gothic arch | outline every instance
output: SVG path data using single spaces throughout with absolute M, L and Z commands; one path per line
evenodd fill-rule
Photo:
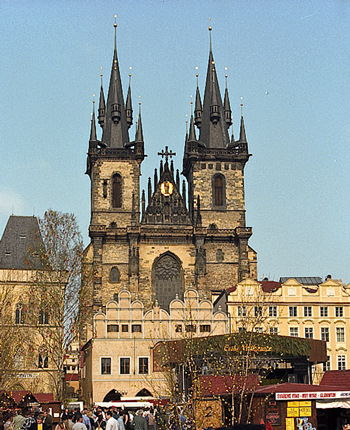
M 152 268 L 152 282 L 153 292 L 161 308 L 165 309 L 169 309 L 169 303 L 178 295 L 182 300 L 184 288 L 184 275 L 181 260 L 174 254 L 168 251 L 155 259 Z
M 120 273 L 118 268 L 113 266 L 110 272 L 110 282 L 112 283 L 116 283 L 120 282 Z
M 138 392 L 135 396 L 136 397 L 153 397 L 150 391 L 144 388 Z
M 219 173 L 216 174 L 212 176 L 212 201 L 213 207 L 219 208 L 223 208 L 226 207 L 226 185 L 225 176 Z
M 121 393 L 116 390 L 117 389 L 112 389 L 106 394 L 103 400 L 103 402 L 120 401 L 121 397 Z
M 122 206 L 122 177 L 119 173 L 115 173 L 112 177 L 112 207 L 115 208 L 121 208 Z

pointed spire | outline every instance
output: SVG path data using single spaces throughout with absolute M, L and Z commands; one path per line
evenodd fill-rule
M 202 119 L 202 114 L 203 112 L 201 99 L 199 89 L 198 78 L 198 74 L 196 74 L 197 82 L 196 96 L 195 105 L 194 116 L 195 114 L 195 124 L 200 130 Z
M 152 188 L 151 179 L 149 176 L 148 181 L 148 204 L 150 204 L 152 196 Z
M 111 72 L 105 115 L 105 123 L 103 129 L 102 141 L 105 142 L 108 147 L 115 148 L 124 148 L 129 143 L 128 124 L 126 117 L 122 86 L 120 75 L 119 65 L 117 53 L 117 45 L 116 36 L 117 24 L 115 21 L 114 26 L 114 49 L 113 62 Z
M 231 143 L 232 145 L 235 141 L 234 136 L 234 130 L 232 126 L 231 137 Z M 232 119 L 231 120 L 232 122 Z
M 185 207 L 186 207 L 186 184 L 185 180 L 183 180 L 182 187 L 182 196 Z
M 241 102 L 241 118 L 240 131 L 240 135 L 239 142 L 246 143 L 247 143 L 246 136 L 244 121 L 243 114 L 243 102 Z M 241 99 L 242 101 L 242 98 Z
M 158 180 L 157 168 L 155 168 L 154 171 L 154 192 L 155 192 L 157 188 Z
M 174 165 L 173 160 L 171 160 L 170 165 L 170 171 L 173 178 L 174 178 Z
M 159 173 L 160 171 L 159 175 L 160 173 L 160 178 L 162 178 L 163 172 L 163 160 L 160 160 L 160 164 Z
M 105 123 L 105 111 L 106 109 L 105 100 L 103 88 L 103 83 L 102 79 L 103 75 L 102 73 L 100 74 L 101 80 L 100 97 L 99 101 L 98 118 L 98 122 L 102 129 Z M 102 71 L 102 66 L 101 69 Z
M 190 127 L 189 136 L 188 140 L 191 141 L 195 141 L 197 140 L 196 135 L 194 124 L 193 111 L 193 104 L 191 100 L 191 112 Z
M 232 121 L 231 116 L 232 118 L 232 113 L 230 105 L 229 97 L 228 93 L 227 78 L 227 74 L 225 75 L 226 85 L 224 99 L 224 103 L 225 119 L 227 126 L 228 129 L 232 124 Z
M 96 126 L 95 117 L 95 100 L 93 100 L 93 109 L 91 121 L 90 139 L 90 142 L 97 142 Z
M 129 129 L 133 123 L 133 113 L 131 95 L 131 72 L 129 75 L 129 84 L 126 102 L 126 116 L 128 127 Z
M 179 191 L 180 193 L 180 178 L 179 169 L 177 169 L 176 172 L 176 184 Z
M 141 198 L 142 204 L 142 217 L 144 216 L 145 212 L 146 203 L 145 194 L 145 190 L 142 190 L 142 200 Z
M 226 148 L 230 141 L 225 120 L 225 114 L 220 92 L 216 71 L 211 42 L 210 44 L 210 48 L 205 88 L 202 111 L 202 117 L 200 129 L 200 135 L 198 139 L 201 142 L 208 148 Z M 209 30 L 211 31 L 211 26 Z
M 144 142 L 143 137 L 143 133 L 141 117 L 141 102 L 139 102 L 139 111 L 137 128 L 135 136 L 135 142 Z

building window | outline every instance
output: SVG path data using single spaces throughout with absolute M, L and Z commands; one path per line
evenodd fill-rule
M 115 283 L 121 282 L 120 281 L 120 273 L 117 267 L 113 267 L 110 272 L 110 282 Z
M 148 374 L 148 357 L 139 357 L 139 374 Z
M 222 249 L 218 249 L 217 252 L 217 262 L 222 262 L 223 260 L 223 254 Z
M 271 335 L 278 335 L 278 327 L 270 327 L 270 328 L 269 330 Z
M 321 327 L 321 340 L 328 342 L 329 342 L 329 328 L 327 327 Z
M 290 306 L 289 309 L 289 317 L 297 317 L 298 315 L 297 310 L 297 306 Z
M 304 306 L 304 317 L 312 317 L 312 307 L 310 306 Z
M 120 374 L 130 374 L 130 358 L 120 358 Z
M 245 317 L 246 315 L 246 306 L 241 306 L 240 304 L 237 308 L 237 313 L 238 317 Z
M 328 317 L 328 307 L 326 306 L 321 306 L 320 309 L 320 317 Z
M 255 306 L 254 309 L 254 316 L 257 317 L 261 317 L 262 315 L 262 306 Z
M 344 310 L 343 306 L 336 306 L 335 309 L 335 317 L 341 317 L 341 319 L 344 315 Z
M 261 333 L 259 334 L 263 333 L 263 328 L 261 327 L 255 327 L 254 330 L 256 333 Z
M 296 296 L 296 288 L 294 287 L 289 287 L 288 290 L 288 295 L 291 296 Z
M 141 328 L 141 324 L 133 324 L 132 327 L 132 333 L 141 333 L 142 329 Z
M 327 356 L 327 362 L 325 363 L 323 363 L 323 372 L 325 372 L 331 370 L 330 357 L 331 356 Z
M 121 330 L 123 333 L 127 333 L 129 330 L 129 326 L 126 324 L 122 324 L 121 328 L 123 329 Z
M 289 329 L 290 335 L 292 337 L 298 337 L 299 335 L 298 331 L 298 327 L 290 327 L 290 331 Z
M 40 309 L 39 314 L 39 325 L 49 324 L 49 316 L 48 311 L 44 309 Z
M 269 306 L 269 317 L 277 317 L 277 306 Z
M 46 352 L 39 352 L 38 361 L 38 367 L 41 368 L 48 368 L 48 357 Z
M 219 174 L 218 174 L 213 177 L 213 202 L 214 206 L 219 207 L 223 207 L 225 204 L 225 180 L 223 175 Z
M 182 324 L 176 324 L 175 327 L 175 332 L 180 333 L 182 332 Z
M 121 208 L 122 206 L 122 179 L 120 175 L 116 173 L 113 177 L 112 184 L 112 204 L 113 208 Z
M 336 342 L 344 343 L 345 341 L 345 329 L 342 327 L 337 327 L 336 330 Z
M 305 338 L 309 339 L 313 339 L 313 328 L 311 327 L 306 327 L 305 330 Z
M 181 262 L 176 256 L 169 252 L 167 252 L 158 258 L 153 265 L 152 274 L 155 296 L 157 297 L 160 307 L 164 309 L 168 309 L 170 303 L 176 296 L 177 293 L 180 299 L 183 293 L 184 277 Z
M 18 303 L 16 306 L 15 317 L 15 324 L 24 324 L 24 314 L 23 307 L 22 303 Z
M 209 333 L 211 330 L 211 325 L 209 324 L 204 324 L 200 325 L 200 332 L 204 333 L 203 332 Z
M 101 374 L 111 374 L 111 358 L 101 358 Z
M 119 325 L 114 324 L 111 324 L 107 325 L 107 332 L 119 332 Z
M 189 332 L 196 332 L 196 326 L 192 324 L 188 324 L 187 326 L 186 324 L 186 331 Z
M 346 370 L 346 356 L 344 355 L 339 355 L 337 358 L 337 364 L 338 370 Z

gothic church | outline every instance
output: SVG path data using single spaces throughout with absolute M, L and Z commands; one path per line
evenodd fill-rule
M 202 298 L 211 297 L 211 292 L 225 289 L 248 277 L 257 279 L 257 264 L 256 253 L 248 244 L 253 229 L 245 224 L 244 167 L 250 156 L 242 113 L 239 139 L 230 138 L 231 110 L 227 86 L 222 100 L 211 44 L 210 45 L 205 91 L 202 99 L 197 83 L 194 111 L 191 115 L 189 130 L 185 138 L 182 172 L 184 179 L 180 180 L 180 171 L 174 168 L 171 148 L 159 147 L 160 163 L 159 169 L 155 169 L 153 180 L 149 177 L 147 191 L 140 190 L 140 175 L 147 145 L 144 141 L 140 104 L 134 140 L 130 140 L 129 130 L 133 123 L 133 113 L 130 83 L 125 100 L 122 88 L 117 51 L 115 23 L 115 41 L 113 61 L 107 98 L 101 85 L 97 121 L 103 130 L 101 140 L 97 139 L 95 111 L 92 118 L 87 163 L 87 173 L 91 180 L 91 218 L 89 230 L 91 241 L 87 251 L 87 258 L 94 267 L 93 306 L 95 312 L 105 307 L 107 302 L 114 299 L 125 288 L 132 293 L 133 300 L 140 299 L 148 308 L 157 301 L 162 309 L 169 309 L 169 303 L 177 297 L 182 300 L 186 288 L 194 287 Z

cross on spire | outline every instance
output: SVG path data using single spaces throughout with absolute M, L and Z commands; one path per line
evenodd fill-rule
M 168 151 L 168 146 L 165 146 L 165 151 L 163 150 L 160 152 L 158 152 L 158 155 L 162 157 L 162 158 L 165 157 L 165 161 L 167 164 L 168 160 L 168 156 L 169 157 L 171 158 L 171 157 L 176 155 L 176 153 L 171 151 L 172 150 Z

